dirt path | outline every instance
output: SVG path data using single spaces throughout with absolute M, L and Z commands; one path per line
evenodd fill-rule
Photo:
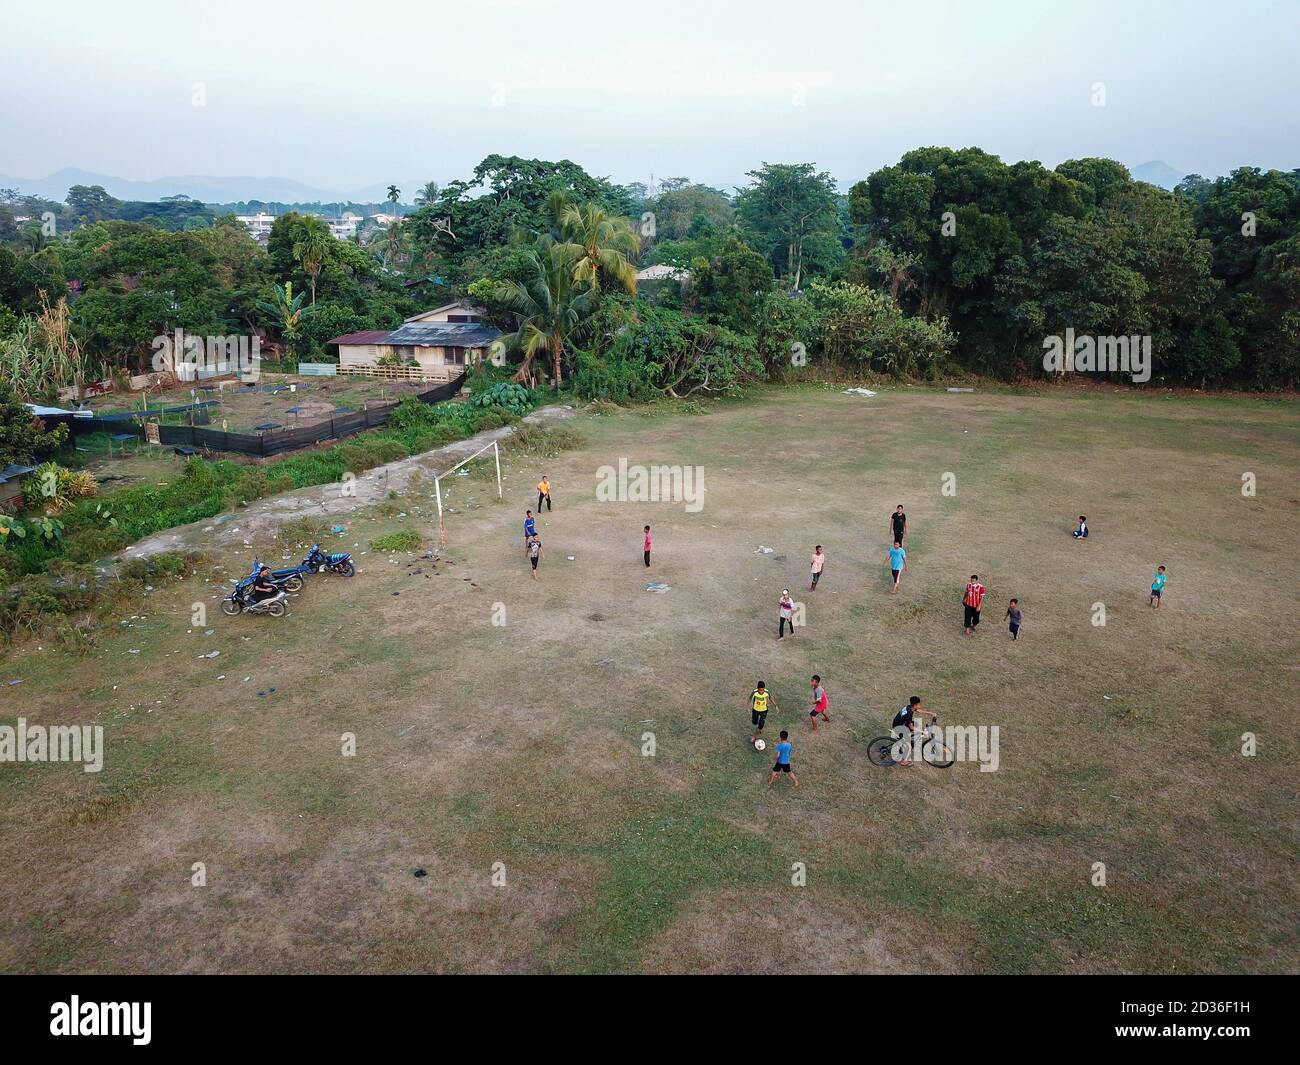
M 242 536 L 246 541 L 273 536 L 279 526 L 308 515 L 319 517 L 342 516 L 379 502 L 391 491 L 404 491 L 413 472 L 418 470 L 425 476 L 434 476 L 448 469 L 491 442 L 512 435 L 514 426 L 479 433 L 468 439 L 371 469 L 356 476 L 353 495 L 344 495 L 336 481 L 257 500 L 246 508 L 163 531 L 130 545 L 123 553 L 123 558 L 131 559 L 149 557 L 160 553 L 202 549 L 210 545 L 215 531 Z M 545 424 L 573 417 L 577 412 L 571 405 L 545 407 L 522 419 L 527 424 Z

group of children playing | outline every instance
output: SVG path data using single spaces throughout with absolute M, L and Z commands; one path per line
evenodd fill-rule
M 888 553 L 892 581 L 891 594 L 897 594 L 902 574 L 907 568 L 907 553 L 903 545 L 907 529 L 907 517 L 900 503 L 891 515 L 889 527 L 893 544 Z M 980 622 L 982 603 L 987 591 L 976 574 L 972 574 L 962 597 L 964 633 L 973 637 Z M 761 680 L 750 696 L 751 720 L 754 730 L 749 741 L 760 751 L 763 747 L 761 736 L 770 704 L 776 706 L 775 699 Z M 792 748 L 787 730 L 782 730 L 776 747 L 777 759 L 768 782 L 775 782 L 779 774 L 788 774 L 793 784 L 799 786 L 790 764 Z M 812 728 L 816 731 L 818 717 L 830 722 L 826 710 L 828 699 L 819 676 L 814 675 L 811 680 L 813 691 L 813 703 L 810 713 Z M 779 605 L 778 640 L 784 640 L 787 624 L 793 638 L 795 605 L 787 588 L 782 593 Z M 1024 615 L 1017 598 L 1011 598 L 1004 616 L 1007 621 L 1010 639 L 1017 642 Z M 810 561 L 811 578 L 809 590 L 815 592 L 825 569 L 826 558 L 821 545 L 816 545 Z M 1167 580 L 1166 567 L 1160 564 L 1152 584 L 1149 602 L 1156 609 L 1160 606 L 1163 588 Z M 1077 541 L 1090 536 L 1086 516 L 1080 515 L 1079 524 L 1072 534 Z M 920 703 L 919 697 L 913 697 L 914 710 Z M 648 561 L 648 529 L 647 525 L 647 565 Z
M 765 744 L 761 737 L 769 710 L 769 705 L 779 711 L 775 698 L 767 689 L 764 681 L 759 681 L 750 696 L 751 722 L 754 730 L 750 742 L 758 750 L 762 750 Z M 769 784 L 773 783 L 783 773 L 789 776 L 792 784 L 797 787 L 798 781 L 793 772 L 791 764 L 792 745 L 788 730 L 782 729 L 779 734 L 779 740 L 775 748 L 777 757 L 769 778 Z M 813 731 L 817 730 L 819 717 L 827 723 L 831 720 L 827 713 L 828 697 L 819 675 L 813 675 L 810 680 L 811 688 L 811 705 L 809 716 Z
M 907 553 L 903 545 L 907 530 L 907 517 L 900 503 L 890 517 L 889 529 L 893 544 L 888 553 L 892 582 L 890 595 L 898 592 L 902 574 L 907 568 Z M 776 699 L 760 680 L 750 697 L 751 721 L 754 730 L 749 742 L 760 751 L 765 745 L 761 738 L 770 705 L 776 708 Z M 962 596 L 964 632 L 973 637 L 980 621 L 982 605 L 987 590 L 973 573 Z M 792 744 L 787 730 L 782 730 L 775 748 L 777 757 L 769 778 L 769 785 L 781 775 L 788 775 L 793 785 L 799 786 L 791 765 Z M 533 512 L 528 509 L 524 522 L 524 554 L 530 560 L 533 579 L 537 580 L 538 563 L 543 554 Z M 813 732 L 817 730 L 819 717 L 829 724 L 827 693 L 818 674 L 811 677 L 812 700 L 809 716 Z M 789 589 L 784 589 L 779 604 L 778 640 L 785 640 L 787 625 L 792 639 L 795 633 L 794 616 L 796 608 Z M 816 591 L 825 569 L 826 558 L 821 545 L 816 545 L 810 560 L 810 591 Z M 1011 598 L 1005 614 L 1011 640 L 1018 640 L 1023 614 L 1017 598 Z M 1167 578 L 1166 567 L 1160 564 L 1151 587 L 1149 604 L 1158 609 Z M 538 485 L 538 512 L 544 505 L 550 512 L 552 505 L 549 479 L 544 475 Z M 650 525 L 644 525 L 643 560 L 646 567 L 651 565 L 652 538 Z M 1086 539 L 1089 534 L 1086 516 L 1080 515 L 1078 527 L 1071 533 L 1076 540 Z M 914 696 L 912 702 L 919 708 L 920 699 Z
M 532 579 L 539 580 L 537 573 L 539 561 L 543 556 L 541 541 L 536 529 L 535 519 L 532 510 L 526 510 L 523 528 L 524 534 L 524 553 L 531 563 Z M 552 511 L 551 486 L 547 475 L 543 475 L 537 486 L 538 494 L 537 508 L 539 515 L 544 504 L 548 512 Z M 647 523 L 644 527 L 643 553 L 644 565 L 648 568 L 651 563 L 652 540 L 651 527 Z

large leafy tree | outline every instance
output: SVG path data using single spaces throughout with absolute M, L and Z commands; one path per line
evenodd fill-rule
M 770 262 L 732 233 L 725 238 L 714 255 L 698 258 L 692 263 L 689 306 L 711 321 L 742 333 L 753 334 L 760 308 L 767 293 L 773 286 L 774 276 Z
M 407 221 L 415 261 L 432 263 L 454 283 L 464 284 L 476 277 L 474 262 L 493 248 L 511 243 L 518 232 L 546 231 L 554 222 L 549 200 L 554 192 L 562 192 L 575 204 L 593 203 L 615 217 L 629 215 L 634 205 L 626 190 L 587 173 L 580 165 L 567 160 L 557 162 L 491 154 L 478 165 L 469 179 L 450 182 L 441 189 L 435 202 L 422 206 Z
M 524 281 L 502 281 L 497 288 L 496 299 L 515 316 L 516 330 L 502 338 L 507 348 L 521 352 L 524 360 L 513 378 L 517 381 L 533 383 L 533 364 L 536 358 L 550 356 L 554 385 L 562 384 L 566 346 L 572 342 L 596 306 L 596 292 L 592 287 L 576 281 L 573 255 L 564 245 L 546 238 L 541 238 L 525 252 L 527 275 Z
M 657 195 L 647 200 L 645 206 L 654 216 L 654 240 L 683 240 L 702 220 L 718 231 L 728 230 L 733 225 L 736 212 L 728 196 L 720 190 L 700 184 L 687 183 L 670 187 L 664 182 Z
M 818 172 L 812 164 L 764 164 L 759 170 L 748 172 L 752 183 L 737 196 L 737 215 L 748 243 L 768 255 L 778 273 L 794 291 L 800 288 L 806 273 L 831 270 L 843 257 L 838 192 L 833 178 L 828 172 Z

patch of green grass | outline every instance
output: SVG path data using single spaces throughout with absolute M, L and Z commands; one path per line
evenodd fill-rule
M 403 530 L 386 534 L 371 541 L 369 546 L 372 550 L 385 552 L 402 551 L 412 551 L 418 549 L 422 543 L 422 538 L 420 534 L 412 530 Z

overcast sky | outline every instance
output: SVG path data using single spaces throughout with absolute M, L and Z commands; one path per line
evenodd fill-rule
M 1300 168 L 1300 4 L 1293 0 L 1059 2 L 892 0 L 654 0 L 583 5 L 542 0 L 393 0 L 369 5 L 322 0 L 306 5 L 260 0 L 66 0 L 60 3 L 0 0 L 5 46 L 0 71 L 0 173 L 31 178 L 72 166 L 135 180 L 187 174 L 282 176 L 348 191 L 384 181 L 454 180 L 491 152 L 575 161 L 620 183 L 679 174 L 729 189 L 761 162 L 814 161 L 846 186 L 915 146 L 977 145 L 1010 160 L 1032 157 L 1052 166 L 1067 158 L 1102 154 L 1132 165 L 1164 159 L 1182 173 L 1220 174 L 1240 164 Z M 1094 83 L 1104 83 L 1105 106 L 1093 106 Z

